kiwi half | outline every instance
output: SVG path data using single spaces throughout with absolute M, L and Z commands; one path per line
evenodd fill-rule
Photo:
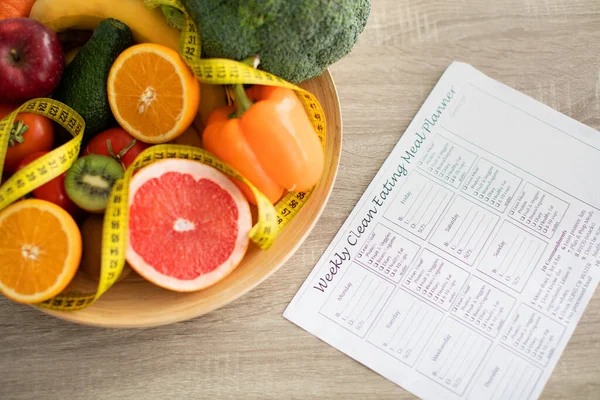
M 65 179 L 65 190 L 70 199 L 81 208 L 87 211 L 97 213 L 105 210 L 112 188 L 116 181 L 124 175 L 124 169 L 117 161 L 110 157 L 99 155 L 90 154 L 75 161 L 67 172 Z

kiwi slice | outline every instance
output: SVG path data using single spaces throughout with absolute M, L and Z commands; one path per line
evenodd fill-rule
M 99 155 L 90 154 L 75 161 L 67 172 L 65 179 L 65 190 L 70 199 L 81 208 L 90 212 L 103 212 L 106 207 L 112 188 L 116 181 L 124 175 L 124 169 L 117 161 L 110 157 Z

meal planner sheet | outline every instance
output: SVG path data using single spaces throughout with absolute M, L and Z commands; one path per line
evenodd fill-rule
M 469 65 L 456 62 L 449 66 L 343 225 L 285 311 L 284 317 L 420 398 L 486 400 L 538 398 L 596 288 L 600 274 L 600 133 L 490 78 Z

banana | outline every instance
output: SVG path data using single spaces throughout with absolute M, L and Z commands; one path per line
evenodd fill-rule
M 165 17 L 159 8 L 149 9 L 145 6 L 143 0 L 36 0 L 29 16 L 58 32 L 69 30 L 94 30 L 101 21 L 107 18 L 114 18 L 124 23 L 130 27 L 135 42 L 140 43 L 150 42 L 160 44 L 178 50 L 180 31 L 168 25 Z
M 66 64 L 70 64 L 81 48 L 82 47 L 76 47 L 72 49 L 65 53 L 65 62 Z

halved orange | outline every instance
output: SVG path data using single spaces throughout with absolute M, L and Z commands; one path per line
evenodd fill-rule
M 0 213 L 0 284 L 0 292 L 13 301 L 29 304 L 41 302 L 51 298 L 60 293 L 70 283 L 78 269 L 82 252 L 81 234 L 75 221 L 64 209 L 52 203 L 37 199 L 28 199 L 12 204 Z
M 198 80 L 178 53 L 173 49 L 153 43 L 145 43 L 132 46 L 121 53 L 114 63 L 109 74 L 107 85 L 109 103 L 112 111 L 119 124 L 134 137 L 143 142 L 150 143 L 165 143 L 181 135 L 193 122 L 198 110 L 200 98 L 200 86 Z

